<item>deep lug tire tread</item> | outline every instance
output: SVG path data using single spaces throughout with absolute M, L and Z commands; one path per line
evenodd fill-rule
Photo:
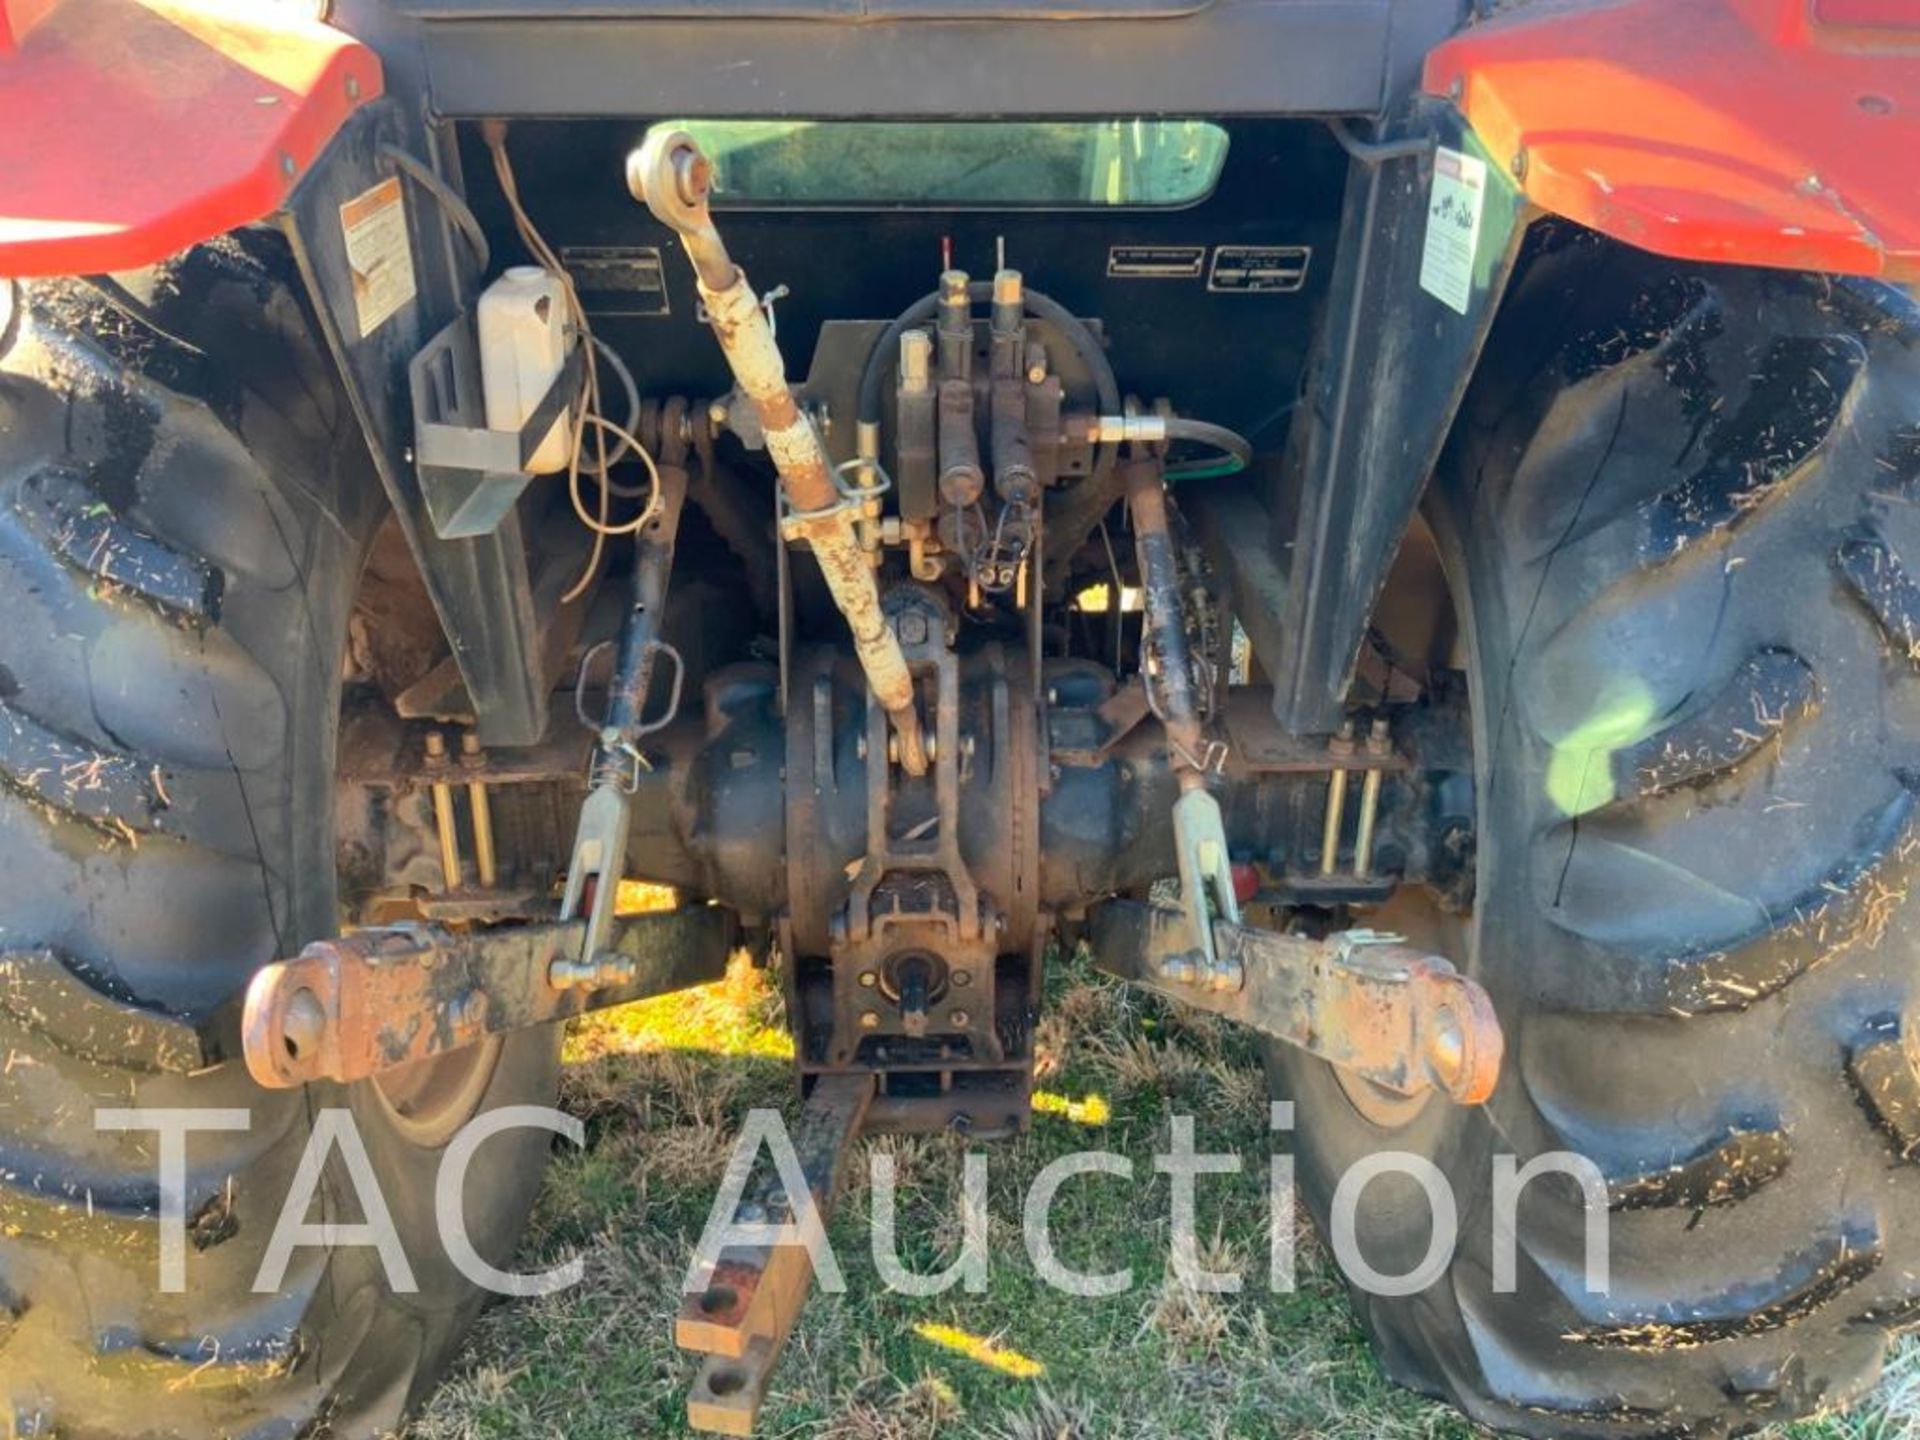
M 430 1218 L 432 1162 L 387 1133 L 368 1089 L 261 1092 L 232 1054 L 233 1003 L 254 967 L 335 926 L 329 810 L 341 647 L 360 559 L 385 509 L 380 489 L 276 236 L 223 238 L 142 275 L 24 286 L 0 348 L 0 664 L 0 1055 L 11 1057 L 0 1074 L 0 1436 L 293 1438 L 323 1420 L 334 1437 L 384 1434 L 439 1372 L 480 1301 L 436 1248 L 423 1256 L 411 1242 Z M 252 1282 L 318 1105 L 347 1105 L 359 1118 L 422 1285 L 418 1296 L 393 1297 L 367 1251 L 298 1251 L 277 1294 L 253 1294 Z M 196 1134 L 189 1139 L 187 1292 L 156 1294 L 159 1196 L 152 1136 L 95 1130 L 99 1106 L 242 1108 L 252 1113 L 248 1132 Z M 475 1242 L 503 1264 L 538 1181 L 546 1136 L 492 1141 L 501 1172 L 469 1210 Z M 507 1046 L 484 1104 L 543 1102 L 554 1094 L 557 1036 Z
M 1323 1218 L 1334 1178 L 1356 1157 L 1381 1147 L 1417 1150 L 1449 1169 L 1461 1199 L 1461 1247 L 1446 1280 L 1423 1297 L 1355 1299 L 1391 1374 L 1503 1430 L 1550 1437 L 1723 1437 L 1852 1401 L 1873 1385 L 1891 1333 L 1920 1322 L 1920 1044 L 1920 926 L 1911 912 L 1920 855 L 1920 508 L 1920 310 L 1894 290 L 1794 275 L 1678 265 L 1564 232 L 1533 249 L 1498 322 L 1429 505 L 1476 637 L 1482 781 L 1477 975 L 1493 994 L 1509 1039 L 1503 1083 L 1484 1113 L 1431 1107 L 1401 1133 L 1363 1122 L 1315 1064 L 1276 1050 L 1275 1079 L 1297 1101 L 1302 1187 Z M 1599 1163 L 1610 1200 L 1613 1282 L 1604 1296 L 1585 1290 L 1581 1191 L 1557 1176 L 1534 1182 L 1519 1208 L 1518 1294 L 1492 1294 L 1487 1169 L 1499 1151 L 1527 1159 L 1571 1149 Z M 1382 1185 L 1361 1214 L 1360 1243 L 1376 1266 L 1425 1253 L 1425 1210 Z

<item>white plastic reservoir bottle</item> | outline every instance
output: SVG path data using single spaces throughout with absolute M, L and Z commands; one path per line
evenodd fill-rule
M 534 412 L 564 366 L 567 348 L 565 298 L 560 279 L 539 266 L 510 267 L 482 293 L 478 306 L 478 337 L 486 424 L 489 429 L 517 431 Z M 534 474 L 550 474 L 565 468 L 571 434 L 569 412 L 563 411 L 535 452 L 527 468 Z

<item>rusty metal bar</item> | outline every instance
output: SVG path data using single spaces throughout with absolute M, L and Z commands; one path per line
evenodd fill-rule
M 559 1021 L 587 1012 L 721 979 L 736 941 L 736 917 L 721 907 L 703 906 L 616 920 L 603 984 L 596 988 L 554 986 L 549 970 L 570 961 L 582 945 L 586 922 L 509 927 L 457 934 L 427 924 L 362 930 L 310 944 L 296 958 L 268 965 L 255 975 L 246 994 L 242 1023 L 244 1059 L 256 1082 L 269 1088 L 291 1088 L 324 1078 L 346 1084 L 413 1061 L 428 1059 L 492 1035 Z
M 1445 961 L 1403 944 L 1398 936 L 1351 930 L 1318 940 L 1221 922 L 1213 926 L 1218 966 L 1209 971 L 1196 962 L 1183 912 L 1129 901 L 1108 901 L 1092 911 L 1090 940 L 1097 967 L 1170 999 L 1197 1006 L 1287 1042 L 1398 1094 L 1417 1095 L 1436 1089 L 1460 1104 L 1479 1104 L 1490 1098 L 1498 1078 L 1504 1045 L 1499 1019 L 1485 990 Z
M 770 322 L 744 273 L 735 265 L 714 225 L 708 204 L 711 164 L 686 132 L 656 128 L 629 158 L 627 174 L 630 192 L 684 239 L 711 326 L 739 386 L 754 408 L 793 513 L 785 528 L 790 538 L 804 539 L 814 551 L 835 603 L 847 620 L 867 679 L 899 734 L 901 763 L 914 776 L 926 773 L 927 758 L 911 677 L 897 638 L 885 620 L 872 564 L 857 535 L 861 507 L 841 494 L 814 426 L 795 402 Z
M 1146 644 L 1153 670 L 1145 679 L 1150 693 L 1157 691 L 1162 699 L 1156 709 L 1167 732 L 1172 761 L 1185 788 L 1203 777 L 1205 747 L 1188 653 L 1177 563 L 1168 517 L 1162 463 L 1156 458 L 1136 456 L 1123 464 L 1125 492 L 1134 527 L 1136 555 L 1142 585 Z
M 733 1247 L 722 1253 L 702 1289 L 687 1295 L 676 1323 L 676 1342 L 681 1348 L 706 1355 L 689 1394 L 688 1421 L 695 1430 L 737 1436 L 750 1435 L 780 1353 L 808 1295 L 812 1280 L 811 1260 L 802 1244 Z M 792 1137 L 810 1193 L 801 1203 L 811 1203 L 823 1221 L 833 1206 L 845 1160 L 875 1098 L 875 1077 L 871 1074 L 824 1075 L 814 1083 Z M 788 1225 L 796 1219 L 796 1197 L 787 1196 L 772 1165 L 763 1158 L 736 1210 L 735 1222 L 744 1225 Z

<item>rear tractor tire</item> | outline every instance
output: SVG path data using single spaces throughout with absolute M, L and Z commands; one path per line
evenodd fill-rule
M 1679 265 L 1564 234 L 1530 255 L 1494 331 L 1428 505 L 1470 658 L 1478 791 L 1477 901 L 1462 963 L 1491 992 L 1508 1038 L 1503 1080 L 1485 1109 L 1377 1104 L 1297 1052 L 1271 1054 L 1278 1092 L 1295 1101 L 1301 1190 L 1324 1226 L 1339 1175 L 1367 1153 L 1410 1150 L 1439 1166 L 1458 1201 L 1459 1245 L 1439 1282 L 1412 1296 L 1354 1295 L 1387 1372 L 1501 1430 L 1550 1437 L 1724 1436 L 1850 1403 L 1875 1384 L 1891 1334 L 1920 1320 L 1920 696 L 1920 311 L 1899 291 L 1798 275 Z M 1589 1157 L 1605 1180 L 1611 1277 L 1605 1294 L 1585 1288 L 1583 1192 L 1571 1178 L 1549 1174 L 1528 1184 L 1517 1209 L 1517 1291 L 1496 1294 L 1491 1191 L 1495 1155 L 1526 1162 L 1555 1150 Z M 1379 1179 L 1362 1194 L 1356 1240 L 1373 1268 L 1404 1274 L 1426 1254 L 1431 1212 L 1411 1181 Z
M 439 1246 L 432 1189 L 441 1150 L 460 1119 L 505 1104 L 550 1102 L 557 1084 L 557 1036 L 539 1031 L 390 1084 L 264 1092 L 220 1041 L 222 1018 L 258 966 L 338 927 L 331 797 L 346 627 L 362 563 L 387 507 L 360 434 L 274 236 L 244 235 L 203 246 L 154 271 L 99 281 L 0 286 L 0 873 L 0 1399 L 0 1434 L 89 1440 L 385 1434 L 439 1372 L 483 1298 Z M 351 1111 L 413 1270 L 418 1293 L 393 1294 L 372 1248 L 299 1248 L 275 1293 L 254 1292 L 262 1258 L 319 1110 Z M 240 1109 L 249 1127 L 188 1136 L 185 1291 L 161 1293 L 156 1135 L 95 1128 L 102 1107 Z M 507 1265 L 543 1169 L 550 1136 L 520 1129 L 487 1141 L 466 1194 L 467 1229 L 482 1257 Z M 335 1150 L 310 1219 L 359 1220 L 361 1209 Z

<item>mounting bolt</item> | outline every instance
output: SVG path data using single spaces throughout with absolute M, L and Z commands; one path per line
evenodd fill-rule
M 1159 976 L 1167 983 L 1183 985 L 1193 983 L 1198 977 L 1198 969 L 1191 954 L 1182 953 L 1165 956 L 1158 964 Z
M 877 983 L 877 974 L 872 971 L 862 971 L 858 977 L 858 983 L 864 988 L 873 988 Z
M 436 729 L 428 732 L 425 738 L 425 754 L 429 761 L 443 761 L 448 753 L 444 735 Z
M 357 77 L 350 75 L 345 79 L 345 90 L 348 100 L 354 101 L 359 99 L 361 92 L 360 82 Z
M 969 1012 L 963 1009 L 955 1009 L 949 1013 L 948 1019 L 950 1025 L 956 1029 L 965 1029 L 970 1023 L 971 1018 Z
M 859 1025 L 861 1029 L 870 1031 L 879 1027 L 880 1017 L 876 1011 L 863 1011 L 859 1018 Z
M 956 969 L 952 975 L 952 983 L 957 988 L 968 988 L 972 983 L 972 971 L 965 969 Z
M 906 644 L 915 645 L 924 644 L 928 633 L 926 616 L 916 610 L 910 610 L 899 617 L 898 628 L 901 641 Z

